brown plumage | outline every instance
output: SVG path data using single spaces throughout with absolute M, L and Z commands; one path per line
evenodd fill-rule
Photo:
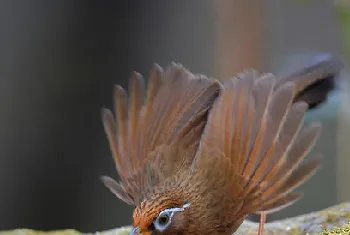
M 331 89 L 325 89 L 322 95 L 323 99 L 314 99 L 309 94 L 303 93 L 311 86 L 324 79 L 331 79 L 340 67 L 328 66 L 335 62 L 334 58 L 328 58 L 310 67 L 312 71 L 304 69 L 304 73 L 278 78 L 270 74 L 258 75 L 254 70 L 249 70 L 221 84 L 217 80 L 209 79 L 201 75 L 194 75 L 180 65 L 171 64 L 164 73 L 159 66 L 155 66 L 151 72 L 146 91 L 140 74 L 134 72 L 130 81 L 128 101 L 126 92 L 118 85 L 115 89 L 115 119 L 109 110 L 103 110 L 102 115 L 104 125 L 120 179 L 119 184 L 107 176 L 102 178 L 106 186 L 119 198 L 125 202 L 136 206 L 134 213 L 133 234 L 224 234 L 232 234 L 240 225 L 248 214 L 263 211 L 267 213 L 282 209 L 298 200 L 303 195 L 292 191 L 315 173 L 320 163 L 320 157 L 304 160 L 320 133 L 320 124 L 313 124 L 301 131 L 304 115 L 308 108 L 320 103 L 324 100 Z

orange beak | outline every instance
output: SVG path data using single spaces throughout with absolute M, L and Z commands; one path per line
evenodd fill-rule
M 152 231 L 148 230 L 140 230 L 140 229 L 139 227 L 135 227 L 131 232 L 129 235 L 152 235 Z

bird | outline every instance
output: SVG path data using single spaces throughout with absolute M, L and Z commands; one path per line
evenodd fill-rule
M 341 60 L 331 55 L 320 55 L 302 68 L 293 73 L 282 76 L 275 76 L 270 73 L 259 73 L 253 69 L 248 69 L 223 82 L 200 74 L 194 74 L 179 63 L 172 63 L 164 69 L 156 64 L 152 68 L 146 85 L 142 75 L 136 72 L 132 72 L 127 93 L 119 84 L 114 88 L 114 115 L 110 109 L 103 108 L 101 114 L 104 127 L 119 178 L 119 182 L 108 176 L 100 177 L 104 184 L 115 196 L 124 202 L 135 207 L 133 214 L 133 228 L 130 234 L 155 235 L 200 235 L 228 235 L 236 231 L 249 214 L 257 213 L 261 215 L 259 234 L 262 234 L 266 214 L 278 211 L 293 204 L 304 195 L 294 190 L 314 175 L 321 163 L 321 155 L 305 159 L 320 135 L 321 127 L 320 123 L 312 123 L 304 127 L 304 117 L 307 111 L 315 108 L 326 102 L 329 93 L 335 89 L 336 78 L 343 65 Z

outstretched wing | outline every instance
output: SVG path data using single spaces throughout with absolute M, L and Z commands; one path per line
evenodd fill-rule
M 219 175 L 224 178 L 218 182 L 227 182 L 220 185 L 227 185 L 225 195 L 221 195 L 221 200 L 226 200 L 234 214 L 228 217 L 228 221 L 238 221 L 247 214 L 263 210 L 269 212 L 280 209 L 291 204 L 301 197 L 301 194 L 290 192 L 301 184 L 314 173 L 320 163 L 319 157 L 304 162 L 305 157 L 314 144 L 320 130 L 320 125 L 313 124 L 299 134 L 303 121 L 304 115 L 309 106 L 304 102 L 293 103 L 296 93 L 295 84 L 288 82 L 276 88 L 275 76 L 268 74 L 257 76 L 255 71 L 248 71 L 239 75 L 239 79 L 228 80 L 210 112 L 195 160 L 194 168 L 202 168 L 197 170 L 206 172 L 205 175 Z M 208 184 L 217 180 L 207 178 Z M 220 168 L 212 167 L 220 164 Z M 230 183 L 233 179 L 236 183 Z
M 331 91 L 337 88 L 337 77 L 344 66 L 343 61 L 339 57 L 328 54 L 320 54 L 315 56 L 311 62 L 302 68 L 290 74 L 278 77 L 275 88 L 279 87 L 287 82 L 293 82 L 295 85 L 295 96 L 294 101 L 304 101 L 308 103 L 310 109 L 315 108 L 325 101 L 327 101 L 328 95 Z
M 111 111 L 104 109 L 102 114 L 103 123 L 121 182 L 117 183 L 109 177 L 102 178 L 106 186 L 122 200 L 130 204 L 138 205 L 152 188 L 152 171 L 151 167 L 156 158 L 160 161 L 159 157 L 167 153 L 173 154 L 171 146 L 179 144 L 192 146 L 198 143 L 206 120 L 206 115 L 218 93 L 221 87 L 219 83 L 200 75 L 194 75 L 180 65 L 172 63 L 163 74 L 162 68 L 156 65 L 151 72 L 148 82 L 145 103 L 144 98 L 145 91 L 142 76 L 137 73 L 133 73 L 130 80 L 129 93 L 129 100 L 124 89 L 119 86 L 115 87 L 115 109 L 116 119 L 112 115 Z M 173 170 L 168 167 L 160 170 L 169 172 Z

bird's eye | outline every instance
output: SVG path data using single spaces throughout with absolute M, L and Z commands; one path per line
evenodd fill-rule
M 154 222 L 154 225 L 156 229 L 162 231 L 164 230 L 170 225 L 171 221 L 171 216 L 169 212 L 164 212 L 160 214 Z
M 171 224 L 172 222 L 172 218 L 175 213 L 184 211 L 185 209 L 186 208 L 190 206 L 190 203 L 186 203 L 183 207 L 177 208 L 170 208 L 163 210 L 153 222 L 153 225 L 155 229 L 159 231 L 163 231 L 167 229 Z
M 168 215 L 164 215 L 158 218 L 158 223 L 161 225 L 166 225 L 169 221 L 170 220 Z

